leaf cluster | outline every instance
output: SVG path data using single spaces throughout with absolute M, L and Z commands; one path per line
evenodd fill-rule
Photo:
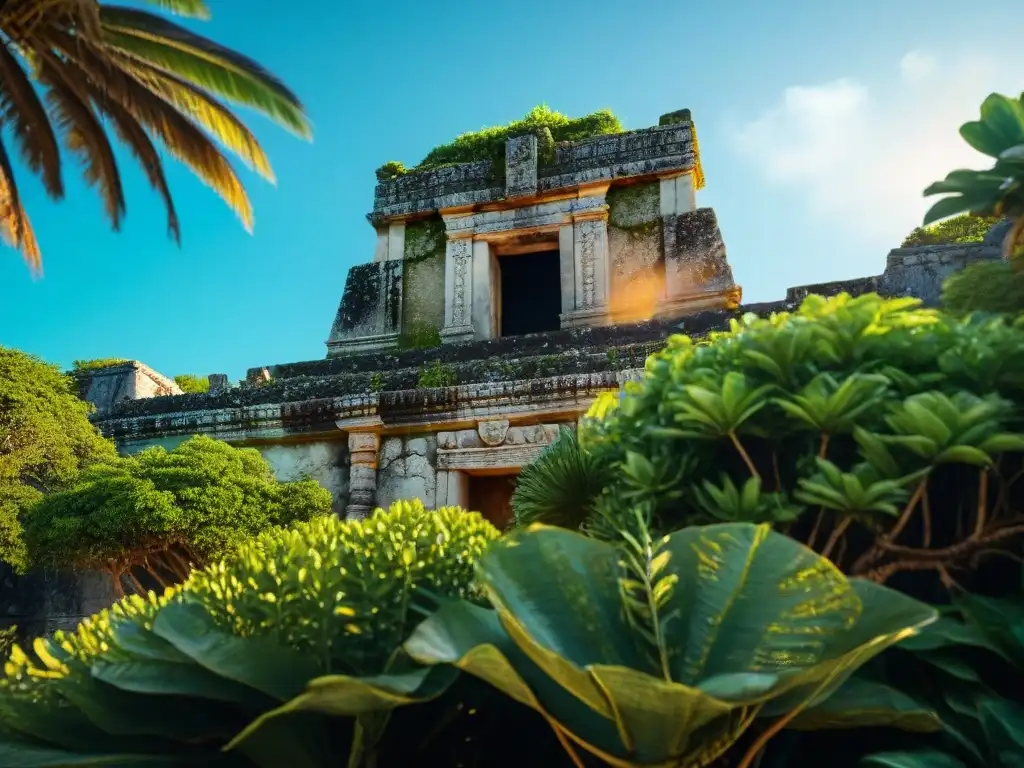
M 411 170 L 417 171 L 453 164 L 490 160 L 496 170 L 504 168 L 506 141 L 509 137 L 522 134 L 547 132 L 553 142 L 578 141 L 596 136 L 623 132 L 623 128 L 618 118 L 608 110 L 600 110 L 580 118 L 570 118 L 549 108 L 545 105 L 540 105 L 529 111 L 523 118 L 501 126 L 496 126 L 461 134 L 448 144 L 441 145 L 431 150 L 419 165 Z
M 925 196 L 947 195 L 934 204 L 925 215 L 925 225 L 953 215 L 968 212 L 973 215 L 987 217 L 1009 217 L 1017 220 L 1007 235 L 1004 244 L 1004 254 L 1008 258 L 1024 245 L 1024 129 L 1024 93 L 1019 99 L 998 94 L 991 94 L 982 102 L 979 120 L 966 123 L 960 127 L 960 135 L 974 149 L 994 159 L 995 163 L 990 169 L 979 171 L 961 169 L 950 172 L 943 181 L 933 183 L 924 192 Z
M 126 148 L 166 206 L 168 234 L 180 241 L 180 224 L 164 165 L 164 151 L 184 164 L 234 209 L 248 230 L 253 226 L 253 212 L 246 190 L 223 150 L 232 153 L 258 174 L 273 181 L 273 170 L 257 138 L 227 103 L 254 109 L 303 137 L 310 136 L 310 126 L 298 98 L 284 83 L 250 58 L 149 10 L 88 0 L 8 0 L 0 11 L 0 29 L 7 44 L 0 51 L 0 98 L 13 141 L 26 167 L 39 177 L 51 199 L 64 198 L 62 150 L 81 160 L 85 182 L 97 190 L 113 229 L 120 229 L 126 210 L 126 194 L 112 137 Z M 40 250 L 23 203 L 6 137 L 0 144 L 0 188 L 7 203 L 0 219 L 4 240 L 21 251 L 30 268 L 41 269 Z M 158 10 L 196 19 L 210 18 L 204 0 L 159 0 Z
M 983 241 L 991 228 L 1001 220 L 997 217 L 976 216 L 966 213 L 922 227 L 916 227 L 903 241 L 900 247 L 910 247 L 930 245 L 974 243 Z
M 182 390 L 185 394 L 200 394 L 209 392 L 210 386 L 208 377 L 202 377 L 190 374 L 182 374 L 174 377 L 174 381 Z
M 943 285 L 942 298 L 942 307 L 953 314 L 964 315 L 973 312 L 984 312 L 1017 316 L 1024 313 L 1024 271 L 1016 269 L 1008 262 L 1000 260 L 973 264 L 949 277 Z
M 417 610 L 419 590 L 428 590 L 433 599 L 478 598 L 473 587 L 473 564 L 500 534 L 479 515 L 452 508 L 428 511 L 418 502 L 400 502 L 361 521 L 342 521 L 330 516 L 263 533 L 215 565 L 194 572 L 184 584 L 158 595 L 131 596 L 84 622 L 74 631 L 36 642 L 30 651 L 16 646 L 0 686 L 0 762 L 5 765 L 132 765 L 337 766 L 341 755 L 371 750 L 383 731 L 389 709 L 417 698 L 438 696 L 452 681 L 453 672 L 414 666 L 398 649 L 420 618 Z M 317 696 L 316 678 L 349 680 L 355 692 L 330 715 L 363 715 L 358 724 L 312 713 L 303 695 Z M 400 733 L 393 743 L 398 750 L 408 747 Z
M 513 500 L 519 514 L 558 509 L 530 516 L 543 522 L 583 519 L 591 532 L 614 539 L 616 531 L 631 526 L 635 508 L 647 509 L 655 529 L 663 532 L 714 521 L 769 522 L 781 527 L 852 572 L 883 580 L 902 571 L 931 571 L 946 580 L 950 569 L 1018 539 L 1023 532 L 1020 482 L 1024 444 L 1024 325 L 993 317 L 958 318 L 920 307 L 916 300 L 842 295 L 831 299 L 811 295 L 795 313 L 736 319 L 730 330 L 697 344 L 682 335 L 671 338 L 665 350 L 647 359 L 645 378 L 599 400 L 580 426 L 579 450 L 588 456 L 570 461 L 554 452 L 543 454 L 528 472 L 546 481 L 522 484 Z M 594 468 L 589 478 L 570 477 L 564 466 Z M 561 489 L 570 484 L 580 495 L 568 499 Z
M 64 487 L 40 500 L 25 516 L 25 539 L 32 563 L 45 567 L 70 567 L 107 571 L 119 589 L 123 578 L 139 592 L 146 591 L 137 578 L 146 573 L 155 585 L 184 580 L 191 565 L 204 565 L 226 555 L 243 542 L 271 527 L 286 525 L 330 512 L 331 494 L 311 479 L 281 483 L 257 450 L 236 448 L 204 436 L 196 436 L 170 451 L 156 446 L 133 456 L 114 458 L 84 470 Z
M 81 469 L 116 458 L 114 444 L 103 438 L 89 420 L 90 406 L 78 397 L 74 381 L 58 368 L 17 350 L 0 347 L 0 560 L 22 570 L 27 564 L 22 535 L 22 520 L 27 511 L 47 492 L 62 488 L 72 481 Z

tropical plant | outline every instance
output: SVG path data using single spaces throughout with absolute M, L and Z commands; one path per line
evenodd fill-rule
M 17 626 L 8 626 L 0 630 L 0 661 L 6 661 L 10 651 L 14 644 L 17 631 Z
M 932 184 L 923 192 L 927 196 L 940 194 L 948 195 L 934 204 L 925 216 L 924 225 L 964 212 L 983 217 L 1011 217 L 1015 222 L 1004 238 L 1003 251 L 1006 260 L 1024 251 L 1024 93 L 1019 99 L 991 93 L 981 105 L 980 120 L 966 123 L 960 127 L 960 134 L 972 148 L 996 160 L 994 166 L 986 171 L 960 170 L 951 171 L 943 181 Z
M 0 560 L 20 570 L 27 566 L 22 530 L 23 516 L 48 491 L 61 488 L 75 478 L 79 471 L 98 462 L 111 460 L 117 455 L 113 443 L 103 438 L 88 419 L 91 407 L 77 396 L 74 381 L 56 367 L 16 350 L 0 347 Z
M 568 528 L 579 528 L 586 520 L 591 510 L 578 504 L 578 499 L 594 499 L 603 487 L 604 479 L 601 466 L 592 454 L 580 451 L 575 431 L 563 427 L 553 442 L 543 450 L 543 460 L 529 463 L 518 476 L 512 502 L 517 526 L 526 526 L 538 520 Z
M 983 241 L 991 228 L 1001 220 L 997 217 L 976 216 L 969 214 L 962 214 L 957 216 L 937 222 L 928 226 L 915 228 L 902 242 L 902 247 L 910 247 L 941 244 L 959 244 L 979 242 Z
M 40 177 L 51 198 L 64 197 L 60 143 L 83 161 L 86 181 L 97 189 L 114 230 L 119 228 L 126 209 L 125 192 L 107 125 L 134 156 L 166 206 L 169 235 L 180 241 L 180 226 L 157 142 L 210 186 L 237 213 L 248 230 L 253 225 L 252 207 L 240 180 L 217 144 L 234 154 L 260 175 L 273 180 L 269 161 L 252 132 L 221 99 L 255 109 L 305 138 L 311 131 L 298 99 L 285 85 L 256 62 L 163 17 L 140 9 L 85 0 L 8 0 L 0 11 L 0 28 L 5 44 L 0 52 L 0 87 L 5 113 L 26 166 Z M 0 180 L 7 203 L 3 215 L 4 235 L 34 269 L 41 267 L 40 251 L 22 202 L 9 153 L 0 145 Z M 205 0 L 149 0 L 164 11 L 196 19 L 210 18 Z
M 734 320 L 731 329 L 696 344 L 684 336 L 672 336 L 666 349 L 648 359 L 645 378 L 599 399 L 580 426 L 579 450 L 593 458 L 572 465 L 601 467 L 585 482 L 572 478 L 572 487 L 597 491 L 565 501 L 557 516 L 535 515 L 540 522 L 586 519 L 585 527 L 596 535 L 613 537 L 618 529 L 631 526 L 635 508 L 644 509 L 655 531 L 666 532 L 715 519 L 774 523 L 853 574 L 883 582 L 899 574 L 917 573 L 921 590 L 933 588 L 921 576 L 936 575 L 947 587 L 976 567 L 1013 567 L 1014 573 L 978 578 L 989 590 L 1020 579 L 1017 566 L 985 559 L 1011 549 L 1024 533 L 1024 516 L 1019 503 L 1024 465 L 1024 323 L 989 317 L 957 318 L 920 307 L 916 300 L 843 295 L 829 299 L 809 296 L 797 312 Z M 513 500 L 519 510 L 537 509 L 553 491 L 523 484 Z M 540 456 L 531 473 L 548 476 L 549 487 L 571 483 L 549 455 Z
M 934 716 L 905 698 L 897 704 L 885 686 L 861 685 L 860 694 L 843 702 L 843 682 L 868 659 L 934 620 L 933 609 L 874 582 L 847 579 L 825 559 L 769 527 L 740 523 L 687 528 L 658 541 L 643 533 L 619 546 L 562 529 L 537 526 L 511 534 L 510 546 L 494 548 L 478 561 L 478 576 L 494 610 L 463 601 L 447 603 L 418 627 L 403 647 L 412 658 L 425 665 L 452 665 L 485 681 L 544 716 L 577 766 L 584 765 L 579 748 L 614 766 L 705 766 L 720 757 L 756 723 L 763 726 L 733 765 L 748 768 L 776 732 L 788 726 L 833 727 L 871 717 L 929 731 L 937 726 Z M 320 692 L 329 698 L 327 681 Z
M 1007 768 L 1024 765 L 1024 643 L 1024 598 L 1018 594 L 1014 599 L 998 600 L 962 594 L 937 622 L 881 658 L 878 674 L 939 714 L 944 727 L 939 738 L 917 748 L 873 754 L 861 763 L 866 768 Z
M 16 646 L 0 688 L 0 764 L 28 768 L 59 765 L 114 765 L 337 766 L 350 751 L 353 766 L 363 765 L 387 722 L 387 709 L 444 692 L 455 675 L 454 670 L 414 666 L 398 648 L 419 620 L 417 590 L 425 588 L 438 597 L 477 599 L 472 582 L 474 561 L 499 535 L 480 515 L 453 508 L 428 511 L 418 502 L 401 502 L 358 522 L 322 517 L 288 530 L 272 530 L 245 544 L 220 563 L 193 573 L 188 581 L 158 597 L 133 595 L 86 621 L 75 632 L 37 641 L 30 653 Z M 316 697 L 318 688 L 307 683 L 324 675 L 345 676 L 354 692 L 339 708 L 360 718 L 341 720 L 304 709 L 302 697 Z M 294 699 L 289 711 L 260 717 Z M 395 748 L 414 748 L 402 738 L 394 739 Z
M 977 311 L 1013 315 L 1024 313 L 1024 271 L 1017 270 L 1007 261 L 990 261 L 973 264 L 950 276 L 943 285 L 942 298 L 942 307 L 953 314 L 965 314 Z
M 209 392 L 210 386 L 209 379 L 205 377 L 201 377 L 189 374 L 183 374 L 174 377 L 174 381 L 182 390 L 185 394 L 197 394 Z
M 169 451 L 157 446 L 130 457 L 115 458 L 85 470 L 65 487 L 44 497 L 24 515 L 25 540 L 32 564 L 44 567 L 70 567 L 108 572 L 119 594 L 125 585 L 142 595 L 148 590 L 144 578 L 154 588 L 184 581 L 193 566 L 204 566 L 230 553 L 237 545 L 271 527 L 306 520 L 330 512 L 332 494 L 311 479 L 283 483 L 276 480 L 272 468 L 256 449 L 240 449 L 204 436 L 196 436 Z

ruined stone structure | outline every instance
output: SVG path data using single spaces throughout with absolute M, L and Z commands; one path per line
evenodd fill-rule
M 659 126 L 554 145 L 541 152 L 536 134 L 508 138 L 503 169 L 488 160 L 391 175 L 380 173 L 369 221 L 378 234 L 372 261 L 350 269 L 323 360 L 252 368 L 242 386 L 228 387 L 226 376 L 212 375 L 210 393 L 120 401 L 98 413 L 97 424 L 127 453 L 157 444 L 169 447 L 198 433 L 259 449 L 284 480 L 309 475 L 333 492 L 337 514 L 357 517 L 400 498 L 421 498 L 427 506 L 460 505 L 479 509 L 500 524 L 506 521 L 513 477 L 552 440 L 560 426 L 573 424 L 599 393 L 640 374 L 644 360 L 674 331 L 700 335 L 724 327 L 739 311 L 764 313 L 790 308 L 808 293 L 862 292 L 918 296 L 934 304 L 945 276 L 974 260 L 999 256 L 990 244 L 894 249 L 880 276 L 791 289 L 783 302 L 741 306 L 714 212 L 695 203 L 703 176 L 693 123 L 688 109 L 662 116 Z
M 310 475 L 333 493 L 336 514 L 357 517 L 400 498 L 421 498 L 427 506 L 460 505 L 481 511 L 499 525 L 507 522 L 515 474 L 549 444 L 561 426 L 573 424 L 600 393 L 641 375 L 644 362 L 674 332 L 699 336 L 728 327 L 729 319 L 746 312 L 762 314 L 793 309 L 808 293 L 912 295 L 934 305 L 945 277 L 975 261 L 1000 257 L 993 243 L 895 249 L 878 276 L 793 288 L 778 302 L 741 306 L 713 210 L 695 207 L 703 177 L 692 122 L 686 110 L 665 116 L 657 127 L 557 145 L 542 153 L 533 134 L 508 139 L 503 170 L 486 161 L 408 173 L 379 181 L 370 220 L 378 235 L 372 261 L 350 270 L 323 360 L 254 367 L 239 387 L 213 373 L 208 394 L 177 394 L 139 381 L 170 382 L 137 363 L 79 377 L 83 396 L 99 405 L 95 423 L 128 454 L 158 444 L 169 448 L 197 433 L 259 449 L 283 481 Z M 13 607 L 0 603 L 0 624 L 26 611 L 38 632 L 71 623 L 110 602 L 88 578 L 72 584 L 39 577 Z

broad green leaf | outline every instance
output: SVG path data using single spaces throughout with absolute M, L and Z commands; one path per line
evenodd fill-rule
M 915 752 L 894 752 L 872 755 L 862 760 L 860 764 L 863 768 L 966 768 L 963 762 L 957 758 L 947 753 L 934 750 L 922 750 Z
M 787 727 L 799 730 L 809 730 L 887 726 L 909 731 L 932 732 L 942 730 L 942 724 L 937 715 L 901 692 L 883 684 L 857 678 L 850 678 L 836 691 L 823 701 L 812 705 L 798 714 Z
M 956 602 L 970 625 L 977 631 L 1006 658 L 1010 660 L 1019 669 L 1024 669 L 1024 600 L 1003 600 L 977 595 L 968 594 L 959 597 Z
M 115 766 L 119 768 L 147 768 L 151 766 L 174 766 L 184 768 L 185 764 L 180 757 L 161 755 L 102 753 L 84 754 L 76 752 L 68 752 L 35 745 L 23 744 L 5 740 L 0 742 L 0 764 L 6 768 L 106 768 Z
M 1018 101 L 994 92 L 984 100 L 981 106 L 981 114 L 982 122 L 987 126 L 1002 145 L 1000 152 L 1019 143 L 1024 143 L 1024 109 Z
M 236 681 L 222 677 L 195 663 L 182 663 L 140 660 L 131 662 L 115 662 L 99 661 L 93 664 L 92 674 L 95 679 L 127 692 L 161 696 L 186 696 L 237 705 L 247 709 L 260 711 L 274 705 L 274 699 Z
M 218 629 L 213 619 L 201 605 L 187 601 L 168 605 L 162 608 L 154 620 L 152 630 L 155 634 L 171 643 L 201 666 L 222 677 L 241 683 L 282 701 L 287 701 L 300 693 L 308 682 L 319 675 L 321 669 L 318 660 L 293 649 L 281 645 L 266 637 L 242 637 L 226 633 Z

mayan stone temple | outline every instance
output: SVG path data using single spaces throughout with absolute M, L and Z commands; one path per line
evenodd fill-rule
M 549 132 L 508 137 L 503 162 L 488 160 L 409 172 L 380 170 L 369 222 L 377 232 L 375 252 L 349 272 L 322 360 L 255 367 L 240 386 L 228 386 L 226 376 L 212 374 L 210 394 L 168 394 L 136 382 L 160 376 L 139 363 L 89 375 L 82 392 L 98 391 L 96 422 L 128 454 L 157 444 L 171 447 L 196 433 L 259 449 L 284 480 L 309 475 L 333 492 L 336 513 L 354 518 L 400 498 L 421 498 L 427 506 L 458 505 L 481 511 L 499 526 L 507 524 L 515 475 L 565 426 L 574 423 L 599 394 L 640 375 L 645 359 L 674 332 L 703 335 L 742 313 L 786 310 L 809 292 L 870 291 L 935 300 L 943 278 L 973 260 L 999 257 L 990 244 L 894 249 L 882 275 L 791 290 L 783 302 L 742 307 L 714 211 L 696 204 L 704 179 L 694 126 L 688 109 L 664 115 L 655 127 L 554 144 Z

